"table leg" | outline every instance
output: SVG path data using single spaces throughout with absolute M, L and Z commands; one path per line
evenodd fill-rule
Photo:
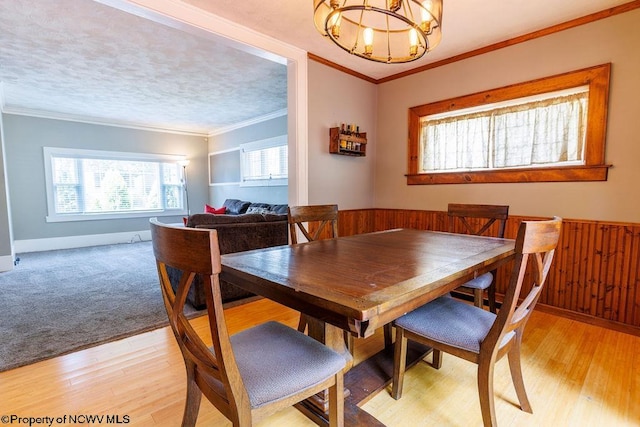
M 334 350 L 343 355 L 346 361 L 345 371 L 345 379 L 348 374 L 348 372 L 353 366 L 353 358 L 347 347 L 343 330 L 325 322 L 306 316 L 308 331 L 308 335 L 323 343 Z M 297 404 L 296 407 L 298 409 L 318 425 L 328 425 L 328 393 L 325 391 L 316 395 L 311 398 Z M 347 387 L 344 392 L 345 396 L 345 404 L 344 408 L 345 422 L 345 426 L 385 427 L 384 425 L 365 411 L 359 408 L 356 403 L 349 399 L 350 392 Z
M 347 362 L 345 370 L 345 426 L 362 426 L 371 427 L 384 426 L 378 420 L 359 407 L 385 388 L 391 382 L 393 370 L 393 345 L 389 342 L 391 337 L 389 331 L 385 331 L 385 348 L 368 359 L 364 360 L 357 365 L 353 366 L 353 358 L 345 343 L 343 331 L 339 328 L 316 319 L 308 317 L 308 334 L 312 337 L 344 355 Z M 328 394 L 321 393 L 295 406 L 308 417 L 319 425 L 328 425 Z M 430 353 L 430 348 L 414 341 L 409 341 L 407 351 L 407 367 L 413 366 Z
M 353 358 L 346 345 L 343 330 L 337 327 L 306 315 L 308 328 L 308 335 L 342 355 L 345 359 L 346 362 L 345 373 L 353 366 Z

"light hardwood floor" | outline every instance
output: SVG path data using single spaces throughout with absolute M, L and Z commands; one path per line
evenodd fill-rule
M 495 386 L 497 417 L 500 426 L 640 426 L 640 338 L 535 311 L 525 331 L 523 354 L 523 371 L 534 414 L 520 412 L 505 358 L 496 365 Z M 0 373 L 0 416 L 13 414 L 24 417 L 79 415 L 119 415 L 121 420 L 127 415 L 131 426 L 179 426 L 181 420 L 185 389 L 185 375 L 179 351 L 169 328 L 157 330 L 6 372 Z M 435 370 L 423 362 L 406 372 L 403 399 L 395 401 L 383 390 L 362 407 L 388 426 L 481 426 L 481 417 L 476 388 L 475 365 L 445 354 L 442 370 Z M 234 332 L 273 318 L 295 328 L 298 318 L 297 312 L 264 299 L 226 310 L 229 330 Z M 288 409 L 261 421 L 260 426 L 310 426 L 314 425 L 294 409 Z M 203 398 L 197 426 L 226 426 L 231 424 Z M 366 340 L 356 340 L 355 362 L 383 346 L 381 334 Z M 206 316 L 192 321 L 199 332 L 205 333 L 207 328 Z

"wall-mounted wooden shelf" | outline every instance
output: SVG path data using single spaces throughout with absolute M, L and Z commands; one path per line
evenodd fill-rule
M 329 149 L 330 153 L 351 156 L 366 156 L 366 148 L 367 144 L 366 133 L 351 134 L 340 132 L 340 128 L 336 127 L 330 129 L 330 144 Z

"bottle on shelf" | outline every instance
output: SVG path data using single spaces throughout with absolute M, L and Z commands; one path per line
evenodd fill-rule
M 354 123 L 340 123 L 339 125 L 330 129 L 330 153 L 335 154 L 341 154 L 349 156 L 366 156 L 367 148 L 367 133 L 360 133 L 359 127 Z

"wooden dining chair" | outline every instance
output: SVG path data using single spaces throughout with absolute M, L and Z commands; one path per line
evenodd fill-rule
M 291 244 L 298 244 L 298 229 L 306 239 L 309 242 L 317 240 L 323 236 L 323 231 L 328 238 L 338 238 L 338 206 L 334 204 L 329 205 L 294 206 L 288 207 L 288 223 L 289 225 Z M 297 331 L 304 332 L 307 328 L 308 324 L 307 319 L 305 314 L 301 313 Z M 345 331 L 345 342 L 349 351 L 353 354 L 354 339 L 352 335 Z
M 345 366 L 344 357 L 315 340 L 291 328 L 277 322 L 267 322 L 230 336 L 225 321 L 220 291 L 219 274 L 221 270 L 221 261 L 216 230 L 166 226 L 152 218 L 151 229 L 154 253 L 165 306 L 170 324 L 183 356 L 187 377 L 187 393 L 182 426 L 195 426 L 202 394 L 235 426 L 251 426 L 257 420 L 298 402 L 324 390 L 329 390 L 329 418 L 331 426 L 342 426 L 344 421 L 343 370 Z M 194 330 L 184 314 L 185 300 L 197 274 L 203 278 L 212 344 L 210 349 Z M 168 265 L 182 272 L 176 293 L 172 288 L 167 271 Z
M 484 235 L 493 230 L 492 225 L 497 221 L 497 232 L 493 234 L 493 237 L 504 237 L 506 223 L 508 216 L 509 206 L 499 205 L 448 204 L 448 232 L 478 235 Z M 473 294 L 474 298 L 474 304 L 478 307 L 482 308 L 484 304 L 484 292 L 487 291 L 489 309 L 492 313 L 496 313 L 496 307 L 495 270 L 476 277 L 462 285 L 460 289 Z
M 288 221 L 290 232 L 291 244 L 298 244 L 298 229 L 308 241 L 314 241 L 319 239 L 327 227 L 328 231 L 328 238 L 334 238 L 338 237 L 338 206 L 334 204 L 332 205 L 294 206 L 288 207 Z M 312 227 L 316 227 L 314 231 Z
M 537 302 L 547 277 L 559 239 L 562 220 L 556 217 L 547 221 L 525 221 L 520 224 L 515 245 L 515 257 L 508 287 L 500 310 L 497 315 L 447 296 L 441 297 L 395 320 L 396 333 L 392 395 L 395 400 L 401 398 L 406 364 L 407 340 L 420 342 L 433 348 L 433 366 L 438 370 L 441 366 L 441 352 L 445 352 L 478 364 L 477 379 L 479 396 L 484 426 L 496 426 L 493 385 L 494 363 L 507 354 L 512 378 L 521 409 L 531 414 L 532 410 L 526 393 L 521 368 L 521 344 L 525 326 Z M 532 288 L 519 302 L 528 265 L 533 279 Z

